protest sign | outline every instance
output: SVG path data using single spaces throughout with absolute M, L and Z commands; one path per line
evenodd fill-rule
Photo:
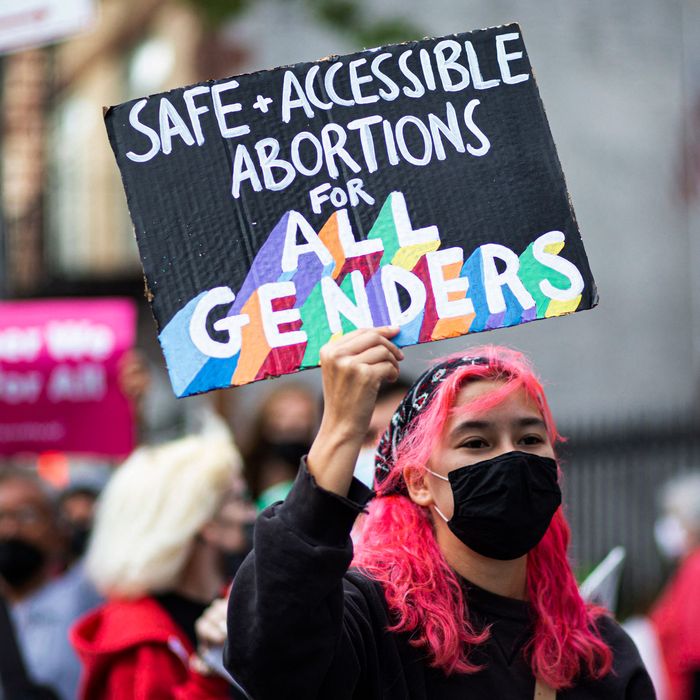
M 96 6 L 94 0 L 24 0 L 20 3 L 16 0 L 0 0 L 0 54 L 29 49 L 60 40 L 86 30 L 94 23 L 96 16 Z
M 0 454 L 54 451 L 121 457 L 132 451 L 134 440 L 134 423 L 130 403 L 118 387 L 118 362 L 135 341 L 135 304 L 124 299 L 78 300 L 60 300 L 0 302 Z
M 122 175 L 144 267 L 150 299 L 174 390 L 179 397 L 317 366 L 321 346 L 333 337 L 358 327 L 399 324 L 398 345 L 415 344 L 564 314 L 594 306 L 598 298 L 549 129 L 518 25 L 507 26 L 404 44 L 196 85 L 111 107 L 106 114 L 107 131 Z

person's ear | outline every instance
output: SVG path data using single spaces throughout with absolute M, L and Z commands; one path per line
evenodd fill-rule
M 433 504 L 434 500 L 427 481 L 427 472 L 425 468 L 415 465 L 410 465 L 403 468 L 403 475 L 409 495 L 412 501 L 421 506 L 427 507 Z
M 204 524 L 198 533 L 197 539 L 209 545 L 216 546 L 217 542 L 217 529 L 216 525 L 212 520 Z

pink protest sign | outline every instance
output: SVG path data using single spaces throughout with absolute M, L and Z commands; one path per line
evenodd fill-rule
M 28 452 L 58 451 L 119 457 L 130 453 L 134 442 L 134 423 L 131 405 L 118 386 L 119 359 L 134 345 L 136 306 L 128 299 L 56 300 L 0 302 L 0 454 L 7 455 Z

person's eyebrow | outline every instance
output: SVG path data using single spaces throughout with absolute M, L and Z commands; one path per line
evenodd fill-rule
M 450 435 L 456 437 L 466 432 L 473 430 L 478 431 L 492 429 L 493 423 L 489 421 L 479 420 L 468 420 L 460 423 L 451 430 Z
M 543 419 L 535 416 L 529 417 L 523 417 L 515 420 L 515 424 L 519 427 L 525 428 L 528 427 L 537 427 L 546 430 L 546 425 Z
M 456 438 L 467 432 L 474 430 L 477 431 L 486 431 L 494 428 L 493 422 L 484 420 L 467 420 L 460 423 L 450 431 L 450 436 Z M 526 416 L 524 417 L 516 418 L 513 422 L 516 427 L 521 428 L 530 428 L 535 427 L 546 431 L 546 425 L 543 419 L 537 416 Z

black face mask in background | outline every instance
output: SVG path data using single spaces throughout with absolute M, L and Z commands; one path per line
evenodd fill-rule
M 232 580 L 249 552 L 222 552 L 223 569 L 224 575 L 229 584 Z
M 235 552 L 231 552 L 222 550 L 222 565 L 224 575 L 228 582 L 232 581 L 234 577 L 247 555 L 252 551 L 253 545 L 254 524 L 252 523 L 244 526 L 245 534 L 245 544 L 242 550 Z
M 21 588 L 34 579 L 46 563 L 46 556 L 44 552 L 34 545 L 19 538 L 0 539 L 0 575 L 11 588 Z
M 72 556 L 77 559 L 83 556 L 87 548 L 91 532 L 90 526 L 73 526 L 71 530 L 69 542 L 69 549 Z
M 448 520 L 438 511 L 454 534 L 469 548 L 485 557 L 501 560 L 511 560 L 523 556 L 540 542 L 561 502 L 561 493 L 557 481 L 557 467 L 554 459 L 524 452 L 509 452 L 487 460 L 451 471 L 447 477 L 430 472 L 441 478 L 449 481 L 453 492 L 454 504 L 453 517 Z

